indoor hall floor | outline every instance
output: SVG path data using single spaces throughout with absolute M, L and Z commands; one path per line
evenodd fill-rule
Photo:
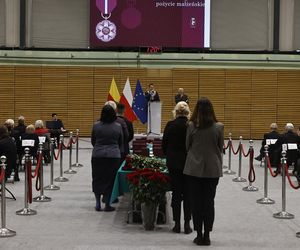
M 59 191 L 45 191 L 46 195 L 52 198 L 52 202 L 38 203 L 33 203 L 28 206 L 37 211 L 37 215 L 31 216 L 17 216 L 14 211 L 24 208 L 24 174 L 21 172 L 21 181 L 6 186 L 16 195 L 17 201 L 7 200 L 7 227 L 16 231 L 17 235 L 11 238 L 0 238 L 0 250 L 19 249 L 25 250 L 34 249 L 81 249 L 85 250 L 98 249 L 110 249 L 114 250 L 125 249 L 143 249 L 147 250 L 158 249 L 176 250 L 205 248 L 225 250 L 268 249 L 300 249 L 300 238 L 296 238 L 295 233 L 300 231 L 300 190 L 294 190 L 287 184 L 286 198 L 287 196 L 286 211 L 295 215 L 295 219 L 287 220 L 273 218 L 274 213 L 281 211 L 281 177 L 269 178 L 269 197 L 277 202 L 273 205 L 265 205 L 257 204 L 256 200 L 264 196 L 263 183 L 263 168 L 259 167 L 259 163 L 255 161 L 256 180 L 253 185 L 259 188 L 259 192 L 246 192 L 241 189 L 248 183 L 238 183 L 231 181 L 235 176 L 225 175 L 220 180 L 215 201 L 216 215 L 214 229 L 211 235 L 211 247 L 197 246 L 192 242 L 196 235 L 195 231 L 189 235 L 171 233 L 172 224 L 170 209 L 168 211 L 170 222 L 164 225 L 160 225 L 156 231 L 144 231 L 140 224 L 127 224 L 128 196 L 122 197 L 117 205 L 115 212 L 95 212 L 94 207 L 94 197 L 91 191 L 91 170 L 90 161 L 92 148 L 88 138 L 80 140 L 79 162 L 85 166 L 77 169 L 77 174 L 69 175 L 63 174 L 69 178 L 69 182 L 55 184 L 61 187 Z M 242 158 L 242 177 L 248 177 L 248 159 Z M 64 151 L 64 170 L 68 170 L 69 162 L 68 151 Z M 238 156 L 232 156 L 232 170 L 237 171 L 238 167 Z M 45 166 L 45 185 L 49 185 L 49 172 L 50 166 Z M 254 141 L 255 157 L 260 148 L 260 141 Z M 55 161 L 55 170 L 54 177 L 59 176 L 59 162 Z M 224 165 L 228 164 L 228 152 L 224 157 Z M 245 152 L 248 150 L 248 142 L 244 141 Z M 239 141 L 234 141 L 235 150 Z M 33 196 L 37 195 L 38 191 L 33 191 Z M 73 164 L 76 158 L 73 154 Z M 170 204 L 170 194 L 167 200 Z

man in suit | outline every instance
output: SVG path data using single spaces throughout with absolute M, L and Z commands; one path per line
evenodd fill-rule
M 259 155 L 256 157 L 255 158 L 256 160 L 261 161 L 264 155 L 265 148 L 264 148 L 266 144 L 270 147 L 268 149 L 271 165 L 273 166 L 274 153 L 276 140 L 280 137 L 280 135 L 277 130 L 278 128 L 277 124 L 276 123 L 272 123 L 270 126 L 271 131 L 269 133 L 265 133 L 264 136 L 262 143 L 262 145 L 260 151 L 260 155 Z
M 150 83 L 152 84 L 147 85 L 149 86 L 149 90 L 145 92 L 145 97 L 148 102 L 159 102 L 160 100 L 160 98 L 158 92 L 155 90 L 154 85 L 155 84 Z
M 175 102 L 176 104 L 181 101 L 183 101 L 187 103 L 189 103 L 188 96 L 184 93 L 184 89 L 183 88 L 179 88 L 178 91 L 178 92 L 175 96 Z
M 282 156 L 281 155 L 283 148 L 284 143 L 286 148 L 287 154 L 286 153 L 287 162 L 288 166 L 294 165 L 294 169 L 293 171 L 295 174 L 296 170 L 297 162 L 299 158 L 300 137 L 294 132 L 294 125 L 291 123 L 287 123 L 285 127 L 286 132 L 278 138 L 278 139 L 274 146 L 275 147 L 274 158 L 275 166 L 277 167 L 276 172 L 279 173 L 281 172 L 281 167 L 280 160 Z M 296 144 L 297 148 L 293 149 L 289 148 L 291 144 Z

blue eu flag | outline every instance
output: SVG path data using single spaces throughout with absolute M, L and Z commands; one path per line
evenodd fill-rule
M 132 104 L 132 108 L 136 115 L 143 124 L 144 124 L 147 122 L 148 114 L 147 115 L 148 109 L 148 104 L 143 91 L 139 80 L 138 79 L 136 86 Z

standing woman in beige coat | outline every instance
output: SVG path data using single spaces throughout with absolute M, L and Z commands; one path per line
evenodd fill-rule
M 209 99 L 205 97 L 201 97 L 198 101 L 196 105 L 187 129 L 186 141 L 187 155 L 185 166 L 183 173 L 187 175 L 189 188 L 189 195 L 191 202 L 191 206 L 194 228 L 197 232 L 197 236 L 194 240 L 194 243 L 198 245 L 210 245 L 210 241 L 209 232 L 212 231 L 214 220 L 214 200 L 219 179 L 222 175 L 222 154 L 224 139 L 224 128 L 223 124 L 218 122 L 216 118 L 213 106 Z

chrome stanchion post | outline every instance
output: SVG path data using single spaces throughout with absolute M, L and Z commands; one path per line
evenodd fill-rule
M 40 167 L 40 186 L 41 184 L 40 191 L 40 195 L 37 197 L 33 198 L 33 201 L 38 202 L 50 202 L 51 200 L 51 198 L 44 195 L 44 186 L 43 188 L 44 183 L 43 178 L 44 178 L 43 171 L 43 158 L 40 163 L 41 164 Z M 43 149 L 43 143 L 39 143 L 39 155 L 42 155 Z
M 5 182 L 5 172 L 6 166 L 5 161 L 6 163 L 6 157 L 1 155 L 0 162 L 1 160 L 0 171 L 2 167 L 4 173 L 3 178 L 1 182 L 1 224 L 0 233 L 0 237 L 11 237 L 16 235 L 16 232 L 7 228 L 6 227 L 6 205 Z
M 76 171 L 72 169 L 72 142 L 73 132 L 70 132 L 70 136 L 69 141 L 70 139 L 69 155 L 69 169 L 66 171 L 63 172 L 66 174 L 74 174 L 78 173 Z
M 76 129 L 76 140 L 77 138 L 76 145 L 76 163 L 71 166 L 75 167 L 83 167 L 83 165 L 79 163 L 78 164 L 79 150 L 79 129 Z
M 249 191 L 251 192 L 258 191 L 258 188 L 254 186 L 252 186 L 252 182 L 253 183 L 249 178 L 249 185 L 243 188 L 242 190 L 245 191 Z M 249 152 L 253 152 L 253 140 L 249 140 L 250 148 L 249 150 L 251 151 Z M 251 158 L 251 153 L 249 155 L 249 164 L 251 161 L 250 156 Z M 250 166 L 250 168 L 252 167 L 254 166 Z M 252 169 L 248 170 L 251 171 L 251 170 Z
M 43 188 L 46 190 L 58 190 L 61 188 L 58 186 L 53 184 L 53 180 L 54 166 L 54 138 L 51 138 L 50 148 L 51 156 L 51 160 L 50 177 L 50 185 L 49 185 Z
M 60 147 L 59 147 L 61 151 L 60 152 L 60 176 L 56 178 L 55 179 L 56 182 L 65 182 L 69 181 L 69 179 L 65 177 L 63 177 L 63 152 L 62 147 L 63 149 L 63 143 L 64 139 L 63 135 L 60 135 Z
M 242 136 L 240 136 L 239 139 L 239 162 L 238 177 L 234 178 L 232 181 L 237 182 L 246 182 L 246 179 L 241 177 L 242 159 Z
M 32 178 L 28 175 L 32 173 L 29 173 L 28 164 L 30 161 L 30 159 L 29 148 L 25 148 L 25 161 L 24 165 L 25 177 L 25 187 L 24 204 L 24 208 L 15 212 L 17 213 L 15 214 L 20 215 L 33 215 L 37 214 L 37 211 L 34 210 L 29 208 L 28 205 L 28 179 L 29 177 Z
M 257 200 L 257 203 L 262 204 L 273 204 L 276 202 L 268 197 L 268 145 L 266 145 L 264 146 L 265 150 L 265 154 L 264 173 L 264 197 L 260 199 Z
M 286 211 L 286 175 L 288 174 L 285 167 L 287 163 L 286 158 L 286 151 L 282 151 L 281 165 L 282 175 L 282 211 L 274 214 L 273 215 L 274 218 L 283 219 L 293 219 L 294 217 L 294 215 L 287 212 Z
M 228 144 L 229 143 L 228 158 L 228 168 L 225 172 L 224 170 L 224 174 L 233 175 L 237 172 L 232 171 L 231 168 L 231 155 L 232 151 L 231 153 L 232 138 L 232 134 L 230 132 L 229 134 L 229 140 Z

